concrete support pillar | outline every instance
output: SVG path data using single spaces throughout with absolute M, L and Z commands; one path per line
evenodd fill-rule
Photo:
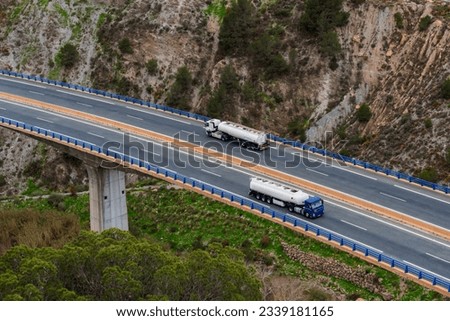
M 90 212 L 90 225 L 92 231 L 102 231 L 114 227 L 123 230 L 128 230 L 128 218 L 126 202 L 125 179 L 125 173 L 115 169 L 108 169 L 86 165 L 89 178 Z

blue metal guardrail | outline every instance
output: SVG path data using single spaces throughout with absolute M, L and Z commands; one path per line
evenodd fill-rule
M 389 176 L 394 176 L 400 179 L 408 180 L 411 183 L 415 183 L 432 189 L 441 191 L 447 194 L 450 193 L 450 187 L 434 183 L 400 172 L 386 168 L 353 158 L 305 144 L 298 141 L 294 141 L 271 134 L 268 134 L 268 138 L 274 141 L 313 152 L 355 165 L 383 173 Z M 1 74 L 35 81 L 82 91 L 120 100 L 137 104 L 148 107 L 153 108 L 199 120 L 206 121 L 210 119 L 209 117 L 161 105 L 138 99 L 86 87 L 53 80 L 37 76 L 30 75 L 4 70 L 0 70 Z
M 138 167 L 164 176 L 221 197 L 233 202 L 256 210 L 273 218 L 277 218 L 294 226 L 323 237 L 330 242 L 336 242 L 341 246 L 345 246 L 356 252 L 360 252 L 367 257 L 371 257 L 380 262 L 386 263 L 392 267 L 401 269 L 405 274 L 409 274 L 429 282 L 434 286 L 438 286 L 445 289 L 450 293 L 450 281 L 444 279 L 433 274 L 410 265 L 406 264 L 399 260 L 390 257 L 352 241 L 348 240 L 325 229 L 299 219 L 291 215 L 276 211 L 245 198 L 197 180 L 182 175 L 174 171 L 163 168 L 119 152 L 111 151 L 84 141 L 42 128 L 30 125 L 4 117 L 0 117 L 1 123 L 4 124 L 39 134 L 46 137 L 50 137 L 65 143 L 72 144 L 97 153 L 102 154 Z

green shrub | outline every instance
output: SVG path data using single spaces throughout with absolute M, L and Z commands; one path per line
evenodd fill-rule
M 404 26 L 403 21 L 403 17 L 401 13 L 399 12 L 398 12 L 394 14 L 395 23 L 397 28 L 399 29 L 403 29 Z
M 66 43 L 66 44 L 62 46 L 58 52 L 55 57 L 55 62 L 58 67 L 72 68 L 76 63 L 79 59 L 79 54 L 76 47 L 72 44 L 70 43 Z
M 418 176 L 419 178 L 432 182 L 437 182 L 438 178 L 438 176 L 437 171 L 433 168 L 428 167 L 421 171 Z
M 222 71 L 220 80 L 218 88 L 214 91 L 209 100 L 207 106 L 207 114 L 211 117 L 215 118 L 219 118 L 223 116 L 226 112 L 233 113 L 234 109 L 234 95 L 239 93 L 240 89 L 239 82 L 235 71 L 231 65 L 227 65 Z
M 424 17 L 420 20 L 419 26 L 419 30 L 421 31 L 425 31 L 429 27 L 432 22 L 432 18 L 428 15 Z
M 5 176 L 0 174 L 0 187 L 2 187 L 6 185 L 7 183 L 6 178 L 5 180 Z
M 424 121 L 425 128 L 429 129 L 432 128 L 432 120 L 430 118 L 426 118 Z
M 365 103 L 360 106 L 360 107 L 357 111 L 356 115 L 359 122 L 368 122 L 370 119 L 372 115 L 372 113 L 369 106 Z
M 252 3 L 248 0 L 238 0 L 232 2 L 232 5 L 223 19 L 219 34 L 219 49 L 224 55 L 241 56 L 248 54 L 248 45 L 254 37 L 256 26 L 256 12 Z
M 252 60 L 255 65 L 260 68 L 264 69 L 265 75 L 268 79 L 272 79 L 277 76 L 283 75 L 289 70 L 289 66 L 285 59 L 281 55 L 278 51 L 281 45 L 281 43 L 278 35 L 272 35 L 268 32 L 264 33 L 253 42 L 251 46 Z
M 450 78 L 447 78 L 442 85 L 441 90 L 441 94 L 444 99 L 450 99 Z
M 179 68 L 177 72 L 175 81 L 172 85 L 168 94 L 167 98 L 166 103 L 170 106 L 187 110 L 191 109 L 190 105 L 192 86 L 192 77 L 189 69 L 185 66 Z
M 341 46 L 336 32 L 332 31 L 327 32 L 321 36 L 320 46 L 320 50 L 322 54 L 329 57 L 333 57 L 340 53 L 341 51 Z
M 305 10 L 300 19 L 299 25 L 301 29 L 311 34 L 317 35 L 325 33 L 335 28 L 344 26 L 348 23 L 349 13 L 342 10 L 343 0 L 324 0 L 320 1 L 314 0 L 307 0 L 305 4 Z
M 124 54 L 131 54 L 133 53 L 133 49 L 130 41 L 128 38 L 124 38 L 120 40 L 118 46 L 120 51 Z
M 151 75 L 155 75 L 157 73 L 158 69 L 158 63 L 156 59 L 150 59 L 146 64 L 146 68 L 149 74 Z

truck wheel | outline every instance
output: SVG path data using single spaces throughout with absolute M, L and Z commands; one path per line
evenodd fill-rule
M 261 196 L 258 192 L 256 195 L 256 199 L 260 200 Z
M 264 202 L 266 202 L 266 196 L 264 195 L 261 196 L 261 201 Z
M 226 139 L 224 135 L 222 135 L 221 138 L 222 141 L 226 141 Z
M 310 214 L 306 212 L 305 215 L 308 219 L 310 216 Z
M 292 212 L 294 211 L 294 207 L 291 205 L 289 205 L 288 208 L 289 211 Z
M 268 204 L 272 204 L 272 198 L 271 197 L 267 197 L 266 201 Z
M 212 133 L 211 132 L 207 132 L 207 136 L 210 137 L 212 136 Z

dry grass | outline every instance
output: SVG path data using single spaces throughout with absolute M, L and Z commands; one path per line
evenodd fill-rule
M 59 247 L 63 246 L 67 241 L 78 235 L 80 228 L 78 216 L 72 215 L 62 215 L 61 213 L 50 211 L 42 212 L 28 209 L 14 210 L 2 210 L 0 212 L 0 256 L 13 246 L 20 244 L 26 245 L 32 247 L 44 247 L 46 246 Z

